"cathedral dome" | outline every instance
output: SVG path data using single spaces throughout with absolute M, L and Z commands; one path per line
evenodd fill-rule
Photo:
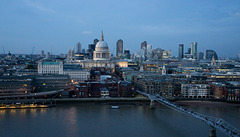
M 108 44 L 104 41 L 100 41 L 96 44 L 96 48 L 108 48 Z
M 102 33 L 100 41 L 96 44 L 95 50 L 98 51 L 107 50 L 108 51 L 109 50 L 107 42 L 104 41 L 103 32 Z
M 93 53 L 93 60 L 109 60 L 110 58 L 110 52 L 108 46 L 108 45 L 104 40 L 103 35 L 103 31 L 101 37 L 101 38 L 99 42 L 96 44 L 95 51 Z

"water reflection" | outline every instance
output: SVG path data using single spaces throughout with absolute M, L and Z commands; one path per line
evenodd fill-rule
M 116 136 L 120 137 L 125 136 L 130 137 L 135 136 L 140 137 L 144 137 L 148 136 L 153 137 L 157 137 L 161 136 L 168 137 L 176 136 L 180 137 L 191 136 L 197 137 L 208 136 L 209 132 L 209 128 L 206 124 L 199 120 L 173 110 L 161 105 L 158 105 L 155 110 L 150 109 L 148 104 L 134 105 L 119 105 L 119 109 L 110 109 L 111 105 L 103 104 L 61 104 L 54 108 L 34 109 L 30 109 L 0 110 L 0 130 L 1 136 L 55 136 L 61 137 L 70 136 L 89 136 L 93 137 L 106 136 Z M 238 126 L 240 122 L 240 107 L 225 106 L 221 104 L 221 107 L 212 106 L 207 104 L 204 105 L 198 104 L 199 105 L 185 104 L 185 107 L 201 113 L 208 114 L 212 116 L 220 116 L 227 120 L 229 123 L 233 123 Z M 218 137 L 224 137 L 223 133 L 218 133 Z

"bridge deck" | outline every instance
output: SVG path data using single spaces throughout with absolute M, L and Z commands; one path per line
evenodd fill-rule
M 234 137 L 240 137 L 240 131 L 236 128 L 228 123 L 222 119 L 201 114 L 182 107 L 171 102 L 160 96 L 151 95 L 140 91 L 137 91 L 138 93 L 146 96 L 152 101 L 156 101 L 164 105 L 173 109 L 181 112 L 188 115 L 192 116 L 201 120 L 207 123 L 210 127 L 215 128 L 219 130 L 229 136 Z

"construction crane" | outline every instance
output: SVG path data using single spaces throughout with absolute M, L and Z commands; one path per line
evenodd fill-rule
M 33 55 L 34 49 L 35 47 L 33 45 L 31 56 L 31 61 L 33 61 Z
M 5 55 L 5 49 L 3 45 L 3 51 Z

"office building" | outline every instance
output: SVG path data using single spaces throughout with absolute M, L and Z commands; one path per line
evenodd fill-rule
M 141 43 L 141 55 L 144 60 L 146 60 L 147 56 L 147 42 L 145 41 Z
M 179 59 L 183 59 L 184 55 L 184 44 L 179 44 L 179 54 L 178 55 Z
M 163 50 L 163 59 L 170 59 L 172 57 L 171 52 L 171 50 Z
M 63 74 L 63 61 L 59 60 L 39 60 L 38 63 L 38 74 Z
M 199 52 L 198 55 L 198 60 L 202 60 L 204 57 L 204 53 L 203 52 Z
M 127 59 L 130 59 L 130 50 L 124 50 L 124 54 Z
M 95 45 L 100 41 L 98 39 L 94 39 L 93 44 Z
M 72 83 L 77 82 L 83 82 L 90 79 L 90 71 L 85 69 L 83 69 L 81 65 L 68 64 L 64 64 L 63 67 L 63 74 L 69 75 Z
M 116 56 L 120 56 L 118 55 L 123 53 L 123 40 L 119 39 L 116 44 Z
M 76 45 L 76 49 L 77 49 L 76 53 L 81 53 L 81 43 L 79 41 Z
M 206 50 L 206 59 L 211 60 L 212 60 L 212 59 L 214 55 L 214 59 L 217 60 L 218 60 L 218 58 L 217 53 L 213 50 Z
M 192 44 L 191 42 L 191 54 L 193 55 L 193 59 L 197 59 L 197 42 L 193 42 Z
M 41 50 L 41 57 L 44 57 L 44 50 Z
M 47 52 L 46 57 L 46 59 L 51 59 L 51 57 L 50 52 Z
M 147 45 L 147 60 L 153 59 L 152 58 L 152 45 Z

